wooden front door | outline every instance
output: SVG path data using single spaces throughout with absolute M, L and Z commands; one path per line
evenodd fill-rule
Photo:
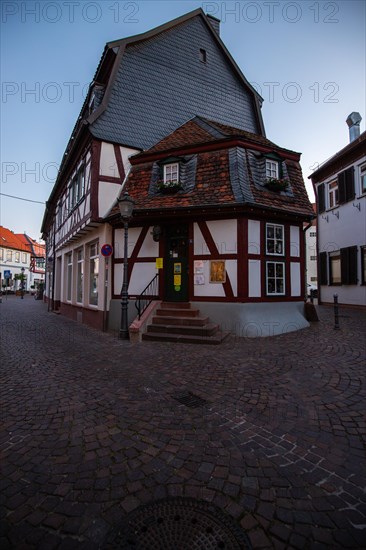
M 166 233 L 166 245 L 165 272 L 165 288 L 164 297 L 165 301 L 178 302 L 185 302 L 189 300 L 188 269 L 188 226 L 184 225 L 168 226 Z

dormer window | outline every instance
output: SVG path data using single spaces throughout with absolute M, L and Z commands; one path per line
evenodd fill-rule
M 164 165 L 164 178 L 163 180 L 165 185 L 170 184 L 178 184 L 179 182 L 179 164 L 177 163 L 170 163 L 172 164 L 168 164 Z
M 266 178 L 271 179 L 278 179 L 279 177 L 279 163 L 276 161 L 268 159 L 266 159 Z

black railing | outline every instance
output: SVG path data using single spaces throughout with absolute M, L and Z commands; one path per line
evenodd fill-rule
M 153 300 L 159 297 L 159 274 L 157 273 L 154 277 L 141 293 L 136 299 L 135 306 L 137 310 L 138 314 L 138 319 L 140 319 L 143 313 Z

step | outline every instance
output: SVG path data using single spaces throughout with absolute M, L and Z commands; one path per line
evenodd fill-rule
M 199 326 L 203 326 L 207 324 L 210 319 L 207 317 L 203 317 L 199 316 L 195 317 L 182 317 L 184 316 L 177 317 L 161 315 L 152 317 L 152 324 L 174 325 Z
M 160 307 L 166 309 L 170 308 L 177 309 L 190 309 L 191 307 L 191 303 L 189 302 L 162 302 L 160 305 Z
M 194 317 L 198 316 L 199 312 L 199 309 L 193 309 L 183 308 L 181 309 L 177 307 L 175 308 L 171 307 L 167 308 L 163 308 L 159 307 L 156 311 L 157 316 L 158 315 L 165 316 L 177 316 Z
M 202 336 L 186 335 L 167 333 L 149 333 L 149 332 L 142 335 L 142 339 L 145 341 L 166 342 L 198 344 L 217 345 L 221 344 L 224 340 L 229 334 L 228 332 L 218 332 L 213 336 Z
M 182 325 L 154 324 L 147 326 L 147 333 L 172 334 L 194 335 L 196 336 L 213 336 L 217 333 L 219 328 L 217 324 L 210 323 L 203 326 L 186 326 Z

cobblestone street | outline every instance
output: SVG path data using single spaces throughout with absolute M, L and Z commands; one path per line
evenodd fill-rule
M 365 440 L 365 312 L 340 307 L 340 330 L 334 330 L 332 307 L 317 307 L 320 321 L 304 330 L 271 338 L 255 339 L 230 337 L 219 346 L 155 343 L 130 344 L 47 311 L 47 306 L 27 295 L 24 300 L 10 296 L 1 303 L 1 525 L 0 548 L 4 549 L 94 549 L 107 547 L 108 536 L 126 514 L 142 504 L 170 496 L 186 496 L 211 502 L 233 517 L 249 536 L 253 548 L 341 549 L 366 547 Z M 193 398 L 194 408 L 184 403 L 186 396 Z

